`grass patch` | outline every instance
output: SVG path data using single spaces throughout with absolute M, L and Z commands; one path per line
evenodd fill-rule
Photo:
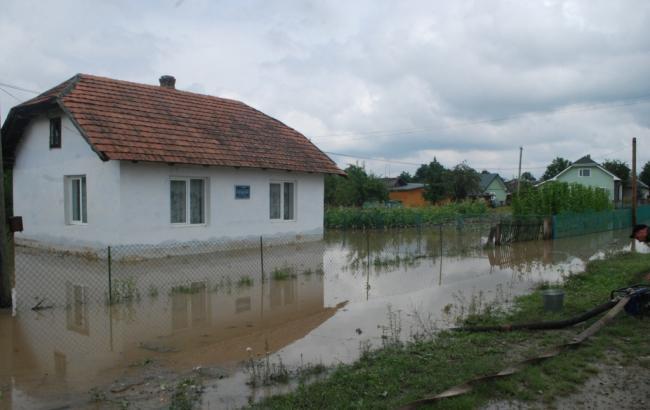
M 589 323 L 564 330 L 530 332 L 486 333 L 470 333 L 447 331 L 438 332 L 433 339 L 416 338 L 407 344 L 391 343 L 391 337 L 401 331 L 399 312 L 389 312 L 386 343 L 383 348 L 374 351 L 365 349 L 359 361 L 349 365 L 340 365 L 326 378 L 310 384 L 301 384 L 294 392 L 269 398 L 252 407 L 285 409 L 290 408 L 397 408 L 411 401 L 436 393 L 471 379 L 494 372 L 545 349 L 568 341 Z M 563 352 L 560 356 L 529 367 L 517 375 L 495 382 L 482 383 L 471 393 L 439 402 L 430 408 L 458 409 L 477 408 L 494 399 L 512 399 L 545 403 L 548 408 L 556 397 L 572 393 L 598 370 L 594 365 L 611 357 L 623 358 L 619 364 L 636 363 L 633 357 L 650 357 L 650 321 L 637 319 L 621 313 L 615 320 L 578 348 Z M 571 276 L 564 282 L 565 306 L 563 313 L 548 313 L 543 311 L 541 289 L 515 300 L 513 310 L 507 313 L 500 309 L 493 309 L 472 315 L 472 321 L 481 324 L 537 321 L 568 317 L 593 307 L 607 300 L 611 290 L 642 281 L 641 273 L 650 270 L 650 255 L 626 253 L 589 263 L 585 272 Z
M 203 388 L 200 380 L 192 378 L 188 378 L 178 383 L 175 387 L 171 398 L 170 409 L 177 410 L 191 410 L 200 399 Z
M 254 282 L 252 278 L 248 276 L 243 276 L 238 280 L 237 285 L 240 288 L 249 287 L 253 286 Z
M 112 281 L 110 290 L 111 294 L 110 303 L 115 304 L 136 301 L 140 300 L 140 293 L 137 286 L 137 280 L 133 277 L 121 278 L 123 279 L 115 278 Z
M 170 293 L 173 294 L 194 294 L 203 291 L 206 287 L 205 283 L 201 282 L 192 283 L 187 285 L 180 285 L 172 287 Z
M 272 270 L 271 275 L 272 279 L 277 280 L 284 280 L 296 278 L 297 276 L 293 268 L 286 266 L 285 267 L 277 268 L 276 268 Z

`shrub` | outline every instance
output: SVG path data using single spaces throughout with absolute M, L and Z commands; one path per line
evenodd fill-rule
M 528 190 L 513 198 L 512 207 L 513 215 L 517 216 L 532 215 L 555 215 L 563 213 L 579 213 L 605 211 L 612 209 L 612 205 L 606 190 L 599 188 L 590 187 L 575 183 L 571 184 L 552 181 L 546 183 L 535 189 Z

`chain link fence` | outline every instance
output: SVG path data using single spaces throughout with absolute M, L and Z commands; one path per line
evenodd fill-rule
M 16 306 L 18 310 L 64 307 L 92 304 L 106 305 L 127 303 L 177 294 L 194 294 L 208 292 L 229 294 L 275 281 L 291 282 L 295 280 L 324 275 L 325 271 L 336 273 L 349 272 L 355 275 L 380 274 L 397 270 L 408 270 L 443 255 L 465 255 L 479 252 L 490 225 L 460 224 L 390 231 L 390 235 L 384 230 L 338 231 L 316 238 L 300 238 L 299 242 L 287 239 L 259 237 L 249 240 L 197 242 L 162 245 L 123 245 L 83 251 L 66 251 L 20 245 L 16 247 Z

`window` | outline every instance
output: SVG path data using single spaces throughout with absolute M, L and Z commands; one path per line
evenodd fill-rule
M 581 168 L 579 171 L 579 175 L 582 177 L 590 177 L 590 169 L 586 168 Z
M 87 207 L 86 176 L 71 176 L 66 177 L 67 187 L 67 220 L 69 224 L 85 224 L 88 222 L 87 215 Z
M 295 220 L 295 184 L 292 182 L 277 182 L 275 183 L 270 183 L 270 219 L 275 220 Z
M 170 220 L 172 224 L 205 224 L 205 206 L 206 202 L 205 187 L 205 179 L 197 178 L 175 178 L 170 181 L 170 190 L 171 216 Z
M 50 118 L 50 148 L 61 148 L 61 117 Z

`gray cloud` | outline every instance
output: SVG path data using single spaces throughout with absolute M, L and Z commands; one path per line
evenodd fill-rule
M 0 16 L 0 81 L 42 91 L 79 71 L 154 84 L 160 74 L 175 74 L 178 88 L 241 99 L 312 137 L 323 150 L 409 162 L 428 162 L 435 155 L 449 166 L 464 159 L 477 168 L 513 170 L 516 166 L 519 145 L 524 145 L 524 166 L 538 176 L 554 156 L 576 159 L 587 153 L 629 161 L 630 138 L 639 137 L 639 164 L 650 160 L 642 145 L 649 140 L 650 88 L 650 3 L 643 1 L 544 1 L 534 2 L 480 1 L 437 2 L 357 1 L 346 4 L 336 1 L 247 2 L 195 0 L 154 2 L 98 1 L 32 2 L 9 0 Z M 3 116 L 16 101 L 0 91 Z M 387 173 L 386 162 L 365 161 L 374 172 Z M 414 167 L 393 162 L 390 173 Z M 30 94 L 9 90 L 25 100 Z M 341 165 L 355 160 L 340 158 Z M 634 105 L 632 98 L 646 96 Z

